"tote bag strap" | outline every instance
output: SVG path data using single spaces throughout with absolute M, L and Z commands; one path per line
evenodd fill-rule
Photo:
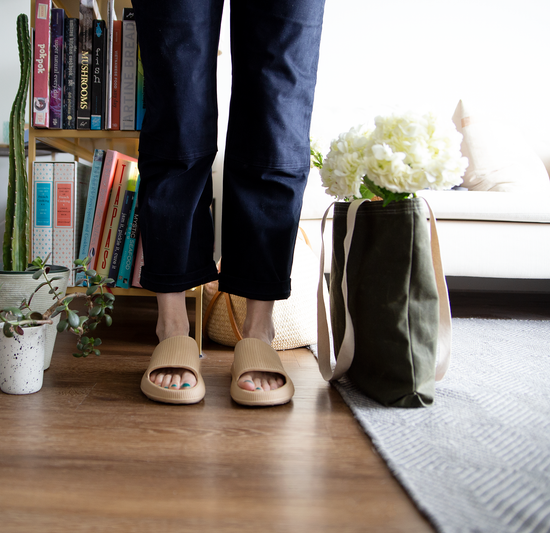
M 321 232 L 320 274 L 318 289 L 318 349 L 319 365 L 322 376 L 326 381 L 337 380 L 349 369 L 353 360 L 354 352 L 354 333 L 352 321 L 348 308 L 347 265 L 355 223 L 357 211 L 362 203 L 369 200 L 355 200 L 350 205 L 347 216 L 347 229 L 344 244 L 345 259 L 342 282 L 342 290 L 346 315 L 346 324 L 344 336 L 336 361 L 336 367 L 332 368 L 330 357 L 330 337 L 328 324 L 329 320 L 324 295 L 323 284 L 325 251 L 324 244 L 324 232 L 328 214 L 335 202 L 328 207 L 322 219 Z M 430 215 L 431 241 L 432 258 L 439 298 L 439 317 L 438 344 L 439 350 L 436 368 L 436 380 L 441 380 L 445 374 L 450 362 L 452 330 L 450 308 L 447 287 L 443 271 L 435 217 L 427 201 Z

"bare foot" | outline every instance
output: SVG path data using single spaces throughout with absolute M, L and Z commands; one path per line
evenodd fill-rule
M 263 301 L 247 299 L 247 315 L 243 327 L 243 338 L 256 338 L 270 345 L 275 336 L 275 332 L 272 317 L 274 301 Z M 250 372 L 242 375 L 239 379 L 238 384 L 242 389 L 250 391 L 259 390 L 267 391 L 276 389 L 283 386 L 285 382 L 284 378 L 280 374 L 263 372 Z
M 170 337 L 182 335 L 189 336 L 189 324 L 185 301 L 185 292 L 181 293 L 157 293 L 158 311 L 158 318 L 156 332 L 160 342 Z M 151 372 L 149 380 L 159 387 L 170 389 L 190 388 L 195 386 L 197 382 L 196 376 L 191 372 L 183 369 L 164 368 Z

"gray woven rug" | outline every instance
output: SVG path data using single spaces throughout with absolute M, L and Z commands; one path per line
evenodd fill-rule
M 357 391 L 352 384 L 343 380 L 336 386 L 394 475 L 438 531 L 452 533 L 550 532 L 550 321 L 512 320 L 453 319 L 453 352 L 451 365 L 444 380 L 438 383 L 434 407 L 420 409 L 384 408 Z

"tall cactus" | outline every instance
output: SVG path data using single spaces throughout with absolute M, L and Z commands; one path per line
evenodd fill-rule
M 10 113 L 9 154 L 9 174 L 5 232 L 3 246 L 3 256 L 4 270 L 11 271 L 23 271 L 28 267 L 30 236 L 30 225 L 28 191 L 28 182 L 26 168 L 24 138 L 25 116 L 26 103 L 29 85 L 31 62 L 31 50 L 28 17 L 24 14 L 20 14 L 17 19 L 17 32 L 21 74 L 18 91 Z

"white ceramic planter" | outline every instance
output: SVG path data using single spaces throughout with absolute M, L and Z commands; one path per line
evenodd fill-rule
M 24 329 L 24 335 L 16 335 L 10 339 L 0 334 L 0 389 L 4 392 L 10 394 L 30 394 L 39 391 L 43 384 L 46 326 L 37 326 Z
M 23 298 L 29 298 L 37 286 L 43 282 L 43 278 L 35 281 L 32 277 L 33 272 L 16 272 L 0 271 L 0 309 L 11 306 L 19 306 Z M 57 333 L 56 327 L 60 319 L 59 315 L 53 319 L 53 325 L 46 325 L 46 342 L 44 358 L 44 369 L 49 369 Z M 41 312 L 46 311 L 53 303 L 53 298 L 49 291 L 48 287 L 44 285 L 33 298 L 31 305 L 32 309 Z M 59 287 L 63 295 L 65 295 L 70 273 L 68 268 L 60 266 L 51 266 L 50 277 L 62 277 L 62 279 L 54 281 L 54 286 Z

